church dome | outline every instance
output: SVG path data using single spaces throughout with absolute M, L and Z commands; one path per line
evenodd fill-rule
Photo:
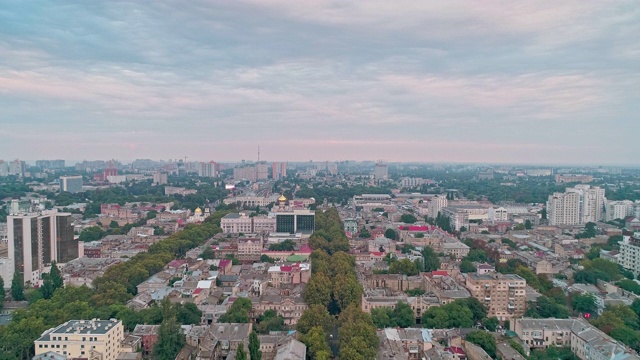
M 287 198 L 283 195 L 281 195 L 278 199 L 279 202 L 286 202 Z
M 195 213 L 198 214 L 202 214 L 202 211 L 199 206 L 197 209 L 196 207 Z

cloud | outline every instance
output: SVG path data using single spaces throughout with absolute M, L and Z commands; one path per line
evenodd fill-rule
M 466 151 L 469 157 L 498 161 L 518 155 L 526 162 L 558 160 L 551 149 L 530 154 L 531 147 L 575 149 L 574 161 L 636 162 L 623 147 L 585 147 L 585 140 L 597 135 L 598 142 L 621 143 L 633 141 L 640 128 L 635 118 L 638 111 L 640 6 L 629 0 L 613 4 L 589 1 L 543 2 L 408 2 L 264 1 L 248 0 L 225 2 L 198 0 L 187 4 L 170 1 L 74 1 L 63 4 L 42 0 L 33 2 L 9 1 L 0 15 L 0 118 L 4 140 L 0 145 L 1 157 L 41 158 L 54 149 L 62 156 L 72 156 L 79 151 L 93 157 L 169 157 L 179 148 L 194 160 L 251 158 L 258 142 L 281 159 L 286 155 L 301 159 L 350 158 L 420 159 L 422 147 L 457 161 L 465 160 L 442 147 L 466 148 L 465 143 L 480 151 Z M 59 143 L 75 142 L 73 150 L 66 151 Z

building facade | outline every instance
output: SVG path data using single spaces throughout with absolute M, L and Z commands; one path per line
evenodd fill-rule
M 35 342 L 35 354 L 37 355 L 49 352 L 54 352 L 72 358 L 100 359 L 101 360 L 116 360 L 120 351 L 120 344 L 124 338 L 124 329 L 121 321 L 113 319 L 111 320 L 95 320 L 72 320 L 68 321 L 63 324 L 48 330 L 39 338 Z
M 480 275 L 476 273 L 472 273 L 467 275 L 466 285 L 472 296 L 476 298 L 488 308 L 488 317 L 496 316 L 500 321 L 510 320 L 524 315 L 526 308 L 526 281 L 520 276 L 513 274 L 507 274 L 493 273 Z
M 37 283 L 41 275 L 52 262 L 65 263 L 79 257 L 79 248 L 78 241 L 74 239 L 74 232 L 71 215 L 67 213 L 59 213 L 53 210 L 34 213 L 27 213 L 7 216 L 8 251 L 14 262 L 13 270 L 22 273 L 25 284 L 29 282 L 33 284 Z M 9 279 L 13 278 L 13 273 L 7 275 Z
M 72 193 L 82 192 L 83 180 L 82 176 L 61 176 L 60 179 L 60 190 Z

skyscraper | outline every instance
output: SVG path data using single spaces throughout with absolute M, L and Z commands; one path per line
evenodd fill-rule
M 12 270 L 23 273 L 24 281 L 34 283 L 39 280 L 44 269 L 50 265 L 53 260 L 59 263 L 65 263 L 79 256 L 78 242 L 74 239 L 74 235 L 71 214 L 67 213 L 59 213 L 53 210 L 39 212 L 10 215 L 7 219 L 8 253 L 14 262 Z M 11 279 L 14 272 L 10 274 L 3 274 Z

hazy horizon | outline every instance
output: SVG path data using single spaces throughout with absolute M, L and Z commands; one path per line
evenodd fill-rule
M 293 1 L 288 0 L 223 2 L 200 0 L 189 2 L 73 1 L 62 4 L 48 0 L 22 1 L 8 0 L 0 14 L 0 153 L 5 159 L 89 159 L 184 158 L 223 162 L 227 159 L 257 160 L 257 145 L 262 148 L 260 158 L 303 162 L 321 159 L 383 160 L 388 162 L 471 163 L 554 165 L 637 166 L 640 102 L 640 3 L 629 1 L 611 3 L 594 1 L 452 2 L 374 1 L 337 3 L 329 0 Z

